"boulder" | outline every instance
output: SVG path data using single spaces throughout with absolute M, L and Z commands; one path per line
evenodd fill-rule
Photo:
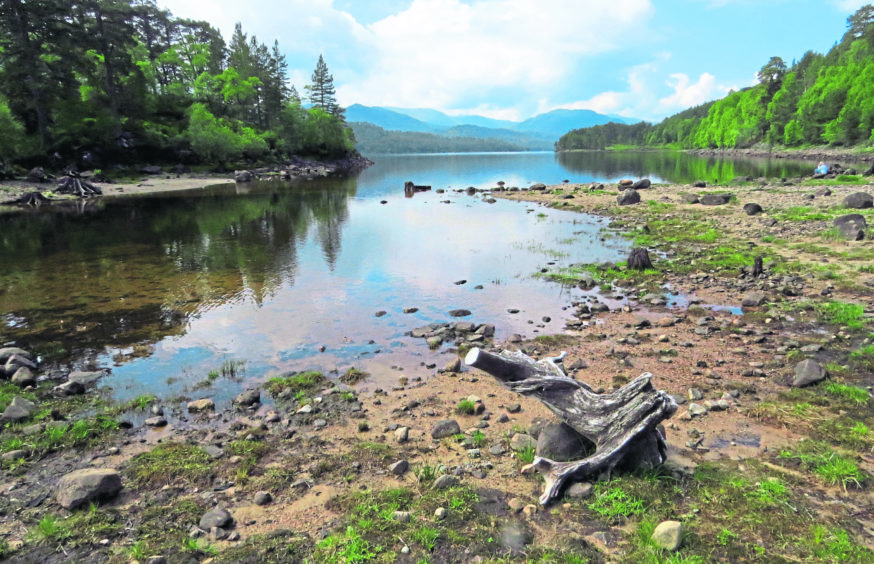
M 11 382 L 21 387 L 32 386 L 36 384 L 36 378 L 31 370 L 27 366 L 22 366 L 12 375 Z
M 539 190 L 541 191 L 546 189 L 546 185 L 542 183 L 537 183 L 532 185 L 531 185 L 529 189 L 532 190 Z
M 874 207 L 874 197 L 867 193 L 863 192 L 858 192 L 848 195 L 844 198 L 843 203 L 844 207 L 852 209 L 864 209 Z
M 248 407 L 257 404 L 261 404 L 260 389 L 252 389 L 250 390 L 245 390 L 236 397 L 235 403 L 241 407 Z
M 637 190 L 645 189 L 650 188 L 651 184 L 651 179 L 645 178 L 637 181 L 632 184 L 632 189 Z
M 90 468 L 72 472 L 62 477 L 59 481 L 55 492 L 55 496 L 59 504 L 66 509 L 73 509 L 93 500 L 114 497 L 122 488 L 121 476 L 116 470 L 105 468 L 101 469 Z
M 619 181 L 619 186 L 623 189 L 633 186 L 634 182 L 633 180 L 629 179 L 623 179 Z
M 465 309 L 453 309 L 448 312 L 448 314 L 452 317 L 465 317 L 470 315 L 473 313 L 469 310 Z
M 13 399 L 0 417 L 0 421 L 7 422 L 17 422 L 28 418 L 36 408 L 36 405 L 32 402 L 26 399 L 16 396 Z
M 865 217 L 860 214 L 848 214 L 834 219 L 833 224 L 839 231 L 844 238 L 851 241 L 858 241 L 865 239 L 865 231 L 867 228 L 867 223 Z
M 759 204 L 755 203 L 748 203 L 744 205 L 743 210 L 747 215 L 751 216 L 759 214 L 763 212 L 763 208 Z
M 536 452 L 542 457 L 561 462 L 576 460 L 580 460 L 586 457 L 593 447 L 589 441 L 572 428 L 563 422 L 547 424 L 541 431 L 536 444 Z
M 827 373 L 823 367 L 813 359 L 805 359 L 798 363 L 795 368 L 795 376 L 791 382 L 792 387 L 803 387 L 821 381 L 827 377 Z
M 0 349 L 0 363 L 5 365 L 11 356 L 15 355 L 32 360 L 32 354 L 29 352 L 17 347 L 5 347 Z
M 158 166 L 147 166 L 139 169 L 139 172 L 143 174 L 154 175 L 160 175 L 163 173 L 162 169 Z
M 209 530 L 215 527 L 221 528 L 223 529 L 231 527 L 234 523 L 234 518 L 227 509 L 213 509 L 202 516 L 199 522 L 199 528 L 203 530 Z
M 4 366 L 3 371 L 7 376 L 11 376 L 21 367 L 25 366 L 33 370 L 37 369 L 36 363 L 26 357 L 14 354 L 9 356 Z
M 456 420 L 451 419 L 449 420 L 443 420 L 436 423 L 431 430 L 431 436 L 435 439 L 440 439 L 452 436 L 461 433 L 460 426 Z
M 617 203 L 621 206 L 632 205 L 640 203 L 641 199 L 639 194 L 636 190 L 632 189 L 627 189 L 620 193 L 617 199 Z
M 458 477 L 451 475 L 446 474 L 441 476 L 436 479 L 433 485 L 433 489 L 446 489 L 454 487 L 459 485 L 460 481 Z
M 706 182 L 702 181 L 695 181 L 697 182 L 693 183 L 693 187 L 698 188 L 704 188 L 707 186 Z
M 700 204 L 710 206 L 724 205 L 729 203 L 731 199 L 731 194 L 707 194 L 700 198 Z
M 767 301 L 767 297 L 764 292 L 756 291 L 747 293 L 742 300 L 742 307 L 758 307 L 762 305 Z
M 187 409 L 189 413 L 197 413 L 207 411 L 215 411 L 215 405 L 213 400 L 208 398 L 192 401 L 187 404 Z
M 674 551 L 679 548 L 682 540 L 682 524 L 678 521 L 662 521 L 655 529 L 651 537 L 653 542 L 660 548 L 670 551 Z

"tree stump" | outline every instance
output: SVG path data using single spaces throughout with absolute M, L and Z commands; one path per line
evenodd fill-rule
M 523 472 L 533 468 L 542 474 L 546 482 L 545 490 L 539 499 L 543 506 L 559 496 L 567 481 L 595 480 L 603 474 L 610 476 L 614 469 L 631 471 L 641 468 L 652 468 L 665 462 L 668 453 L 664 434 L 658 427 L 660 423 L 674 414 L 678 407 L 673 398 L 663 391 L 656 390 L 651 383 L 652 374 L 645 373 L 617 391 L 598 395 L 585 383 L 569 378 L 552 359 L 536 361 L 521 352 L 503 351 L 500 356 L 474 347 L 465 357 L 466 364 L 489 373 L 512 391 L 535 397 L 567 424 L 596 445 L 595 453 L 580 461 L 558 462 L 538 456 Z
M 102 195 L 102 190 L 96 186 L 84 179 L 76 172 L 68 172 L 67 176 L 64 177 L 59 187 L 54 190 L 55 193 L 76 195 L 82 197 L 87 197 L 97 195 Z
M 752 272 L 752 277 L 756 278 L 763 274 L 763 257 L 756 257 L 754 260 L 754 264 Z
M 643 248 L 634 248 L 630 253 L 627 262 L 627 267 L 633 270 L 642 271 L 653 268 L 647 249 Z

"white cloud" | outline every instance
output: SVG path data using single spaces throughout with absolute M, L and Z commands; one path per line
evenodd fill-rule
M 850 11 L 854 12 L 860 8 L 864 5 L 870 3 L 870 0 L 830 0 L 830 3 L 842 10 Z
M 347 83 L 337 89 L 341 104 L 356 102 L 366 104 L 467 109 L 472 89 L 506 97 L 516 90 L 519 100 L 547 88 L 569 73 L 577 60 L 616 48 L 623 35 L 637 29 L 653 12 L 651 0 L 615 0 L 609 3 L 596 0 L 483 0 L 466 3 L 456 0 L 415 0 L 408 9 L 367 26 L 375 56 L 363 80 Z M 603 22 L 610 22 L 610 34 L 603 34 Z
M 672 73 L 666 81 L 660 78 L 660 67 L 671 57 L 667 54 L 660 54 L 656 60 L 635 66 L 630 69 L 626 80 L 628 87 L 625 91 L 609 91 L 600 93 L 591 98 L 557 106 L 542 107 L 541 112 L 556 108 L 577 109 L 588 109 L 602 113 L 613 114 L 644 119 L 655 122 L 675 113 L 711 100 L 720 98 L 738 86 L 729 86 L 717 83 L 716 77 L 709 73 L 703 73 L 694 81 L 685 73 Z M 663 85 L 669 87 L 672 92 L 666 96 L 659 97 L 657 93 L 664 91 Z

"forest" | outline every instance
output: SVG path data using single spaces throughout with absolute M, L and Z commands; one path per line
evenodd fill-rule
M 354 137 L 334 96 L 333 78 L 320 55 L 303 101 L 294 86 L 289 85 L 286 61 L 277 41 L 269 46 L 246 34 L 239 23 L 229 41 L 207 22 L 177 18 L 151 0 L 4 0 L 0 5 L 0 146 L 0 174 L 39 165 L 93 169 L 142 164 L 185 164 L 224 169 L 242 164 L 276 162 L 293 154 L 322 158 L 339 158 L 354 150 Z
M 846 33 L 825 56 L 809 51 L 789 66 L 779 57 L 772 57 L 758 72 L 758 85 L 729 94 L 725 98 L 683 111 L 657 124 L 642 123 L 629 126 L 614 123 L 569 131 L 556 144 L 556 150 L 595 150 L 617 145 L 653 146 L 683 148 L 743 148 L 759 145 L 792 147 L 824 145 L 846 147 L 868 144 L 874 141 L 874 6 L 867 4 L 848 18 Z
M 453 137 L 429 133 L 404 131 L 388 131 L 376 125 L 364 122 L 351 122 L 350 125 L 353 129 L 359 151 L 365 155 L 374 154 L 433 153 L 460 152 L 508 152 L 523 151 L 528 150 L 517 144 L 503 140 L 491 138 L 479 138 L 463 136 Z

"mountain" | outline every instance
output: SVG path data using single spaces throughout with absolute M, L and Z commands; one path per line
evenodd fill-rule
M 556 110 L 535 116 L 522 122 L 495 119 L 476 115 L 464 115 L 452 116 L 433 109 L 421 108 L 372 107 L 355 104 L 346 109 L 346 118 L 349 123 L 364 123 L 376 126 L 388 132 L 404 132 L 427 133 L 458 139 L 465 138 L 463 143 L 455 142 L 466 147 L 473 146 L 473 139 L 496 141 L 495 147 L 515 146 L 520 150 L 552 150 L 556 140 L 569 130 L 612 122 L 631 124 L 640 120 L 605 115 L 589 110 Z M 372 152 L 396 152 L 399 137 L 385 135 L 369 135 L 365 147 Z M 381 140 L 391 140 L 391 146 L 380 147 Z M 443 143 L 431 142 L 435 146 L 443 146 Z
M 441 127 L 420 120 L 402 113 L 397 112 L 387 108 L 366 106 L 355 104 L 345 109 L 346 122 L 364 122 L 376 125 L 386 130 L 395 131 L 430 132 L 439 131 Z
M 378 126 L 369 123 L 359 122 L 349 122 L 357 141 L 357 149 L 363 154 L 440 153 L 489 152 L 515 152 L 529 150 L 526 147 L 496 138 L 478 138 L 470 136 L 449 136 L 423 132 L 401 131 L 388 131 Z

